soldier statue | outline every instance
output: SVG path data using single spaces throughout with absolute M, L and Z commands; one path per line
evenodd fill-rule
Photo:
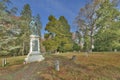
M 37 23 L 34 17 L 33 17 L 30 23 L 30 30 L 33 36 L 34 35 L 38 35 L 38 28 Z

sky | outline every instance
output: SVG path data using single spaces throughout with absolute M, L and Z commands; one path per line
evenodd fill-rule
M 13 6 L 14 6 L 18 8 L 18 12 L 17 15 L 21 15 L 19 14 L 23 8 L 24 5 L 28 3 L 30 6 L 32 11 L 32 15 L 35 16 L 38 14 L 40 14 L 42 25 L 42 36 L 45 32 L 45 30 L 44 29 L 48 21 L 48 16 L 51 15 L 55 16 L 57 18 L 61 17 L 59 16 L 64 16 L 67 20 L 69 24 L 71 27 L 71 32 L 72 32 L 76 31 L 76 27 L 73 22 L 74 22 L 75 18 L 78 14 L 81 7 L 82 8 L 87 2 L 88 1 L 90 0 L 11 0 L 13 4 Z

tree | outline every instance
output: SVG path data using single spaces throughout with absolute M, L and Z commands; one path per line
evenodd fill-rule
M 76 18 L 75 22 L 77 23 L 78 28 L 78 32 L 79 32 L 81 36 L 80 36 L 81 38 L 80 37 L 80 41 L 82 37 L 84 40 L 84 47 L 83 49 L 90 51 L 92 51 L 92 49 L 94 46 L 96 37 L 95 38 L 96 34 L 98 34 L 99 37 L 99 34 L 98 33 L 101 33 L 98 31 L 104 30 L 106 26 L 111 26 L 109 25 L 113 23 L 110 22 L 115 22 L 115 18 L 116 18 L 119 12 L 118 11 L 115 6 L 116 6 L 116 4 L 118 0 L 110 0 L 112 1 L 108 0 L 91 0 L 93 1 L 87 4 L 82 8 L 81 7 L 80 12 Z M 110 27 L 109 28 L 110 30 Z
M 29 4 L 25 4 L 22 11 L 21 12 L 21 17 L 19 23 L 20 28 L 22 32 L 21 32 L 20 36 L 21 35 L 19 39 L 22 44 L 21 45 L 22 47 L 21 52 L 23 55 L 28 53 L 29 49 L 29 38 L 30 32 L 29 23 L 32 17 L 32 12 Z
M 5 56 L 5 55 L 9 56 L 7 55 L 12 55 L 17 52 L 15 51 L 19 48 L 21 47 L 17 44 L 16 43 L 16 42 L 18 38 L 19 37 L 17 37 L 19 32 L 17 28 L 19 26 L 16 25 L 17 21 L 10 15 L 9 15 L 7 11 L 6 12 L 7 8 L 6 3 L 11 1 L 8 0 L 4 0 L 0 1 L 0 7 L 1 5 L 0 12 L 1 12 L 0 17 L 0 48 L 1 52 L 0 50 L 0 55 Z
M 0 3 L 0 11 L 4 11 L 8 9 L 7 8 L 6 4 L 8 3 L 8 4 L 12 2 L 9 0 L 1 0 Z
M 58 50 L 61 49 L 63 50 L 59 50 L 63 52 L 70 51 L 71 51 L 73 47 L 72 36 L 71 32 L 70 31 L 70 26 L 64 16 L 60 16 L 59 20 L 61 23 L 61 30 L 62 28 L 61 33 L 63 33 L 64 34 L 63 39 L 61 42 L 60 46 L 59 46 Z
M 58 51 L 63 52 L 72 50 L 73 45 L 72 42 L 71 38 L 70 27 L 67 21 L 64 17 L 65 16 L 59 16 L 61 17 L 57 20 L 54 16 L 50 15 L 48 19 L 49 19 L 49 21 L 46 26 L 45 30 L 49 31 L 47 32 L 49 33 L 45 34 L 45 38 L 47 38 L 46 41 L 43 42 L 44 45 L 47 51 L 51 52 L 55 52 Z M 51 49 L 47 48 L 49 47 L 53 47 Z
M 16 14 L 18 9 L 16 8 L 18 7 L 14 7 L 10 9 L 10 13 L 11 15 L 15 15 Z
M 96 18 L 97 20 L 96 13 L 96 9 L 97 11 L 102 0 L 101 1 L 95 0 L 94 0 L 90 3 L 88 3 L 82 8 L 81 8 L 79 13 L 75 20 L 75 22 L 77 25 L 79 34 L 81 35 L 80 42 L 83 37 L 84 41 L 84 49 L 87 51 L 92 51 L 93 41 L 93 36 L 95 35 L 96 31 L 98 28 L 95 24 Z
M 120 34 L 120 25 L 119 27 L 120 23 L 120 19 L 119 21 L 120 17 L 120 11 L 116 9 L 116 5 L 108 0 L 107 0 L 101 4 L 99 9 L 96 13 L 97 17 L 98 15 L 99 17 L 96 21 L 96 25 L 100 27 L 99 28 L 98 32 L 95 36 L 95 50 L 100 51 L 111 51 L 115 49 L 116 49 L 120 50 L 120 44 L 119 40 L 120 42 L 120 36 L 119 38 Z
M 73 51 L 79 51 L 80 50 L 80 46 L 76 43 L 74 43 L 73 46 Z
M 25 4 L 21 13 L 21 17 L 22 19 L 30 21 L 32 16 L 32 12 L 29 4 Z
M 40 37 L 41 35 L 42 24 L 40 20 L 40 16 L 41 15 L 37 14 L 36 19 L 37 26 L 38 28 L 38 33 Z

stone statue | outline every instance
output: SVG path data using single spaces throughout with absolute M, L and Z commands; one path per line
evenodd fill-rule
M 36 19 L 33 17 L 29 25 L 30 26 L 30 30 L 32 34 L 30 36 L 30 49 L 28 54 L 26 58 L 25 59 L 26 64 L 27 63 L 31 62 L 40 61 L 44 60 L 44 58 L 41 54 L 40 50 L 40 46 L 39 43 L 40 45 L 39 37 L 40 39 L 39 34 L 40 28 L 39 30 L 39 25 Z
M 32 19 L 30 23 L 30 30 L 33 36 L 34 35 L 38 35 L 38 29 L 36 20 L 33 18 Z

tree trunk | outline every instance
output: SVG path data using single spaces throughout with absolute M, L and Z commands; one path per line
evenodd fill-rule
M 90 52 L 92 52 L 92 51 L 93 39 L 92 34 L 90 37 Z
M 23 47 L 22 52 L 22 56 L 24 56 L 24 51 L 25 45 L 23 41 Z
M 90 50 L 89 48 L 90 52 L 92 52 L 93 46 L 93 29 L 91 29 L 90 38 Z
M 8 59 L 4 58 L 2 60 L 2 67 L 5 67 L 6 63 L 7 65 L 7 60 Z

